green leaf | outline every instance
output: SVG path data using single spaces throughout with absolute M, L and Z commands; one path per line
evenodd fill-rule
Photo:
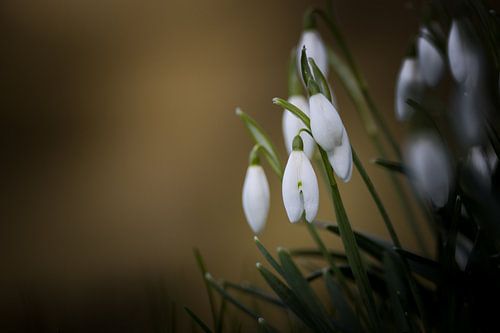
M 215 302 L 213 296 L 212 291 L 208 284 L 208 283 L 205 278 L 206 273 L 207 275 L 207 270 L 202 256 L 200 252 L 196 247 L 193 251 L 194 251 L 194 255 L 198 266 L 202 274 L 206 290 L 208 295 L 210 306 L 213 322 L 214 327 L 218 326 L 217 325 L 217 316 L 215 306 Z
M 192 320 L 206 333 L 212 333 L 212 332 L 208 326 L 192 311 L 187 307 L 184 307 L 185 310 Z
M 255 235 L 254 240 L 259 250 L 272 267 L 282 276 L 284 276 L 284 272 L 281 266 L 280 265 L 272 256 L 263 245 L 260 241 L 257 236 L 256 237 Z
M 349 303 L 344 296 L 344 294 L 338 284 L 334 280 L 332 275 L 329 270 L 323 270 L 323 275 L 326 287 L 329 294 L 332 305 L 336 312 L 339 320 L 339 325 L 344 328 L 348 328 L 352 332 L 362 332 L 361 324 Z
M 299 298 L 295 293 L 278 278 L 272 273 L 259 263 L 257 263 L 257 268 L 261 274 L 268 284 L 288 308 L 311 329 L 320 329 L 312 319 Z
M 394 248 L 396 252 L 407 260 L 410 270 L 423 277 L 435 283 L 439 282 L 442 276 L 441 268 L 439 263 L 430 259 L 420 256 L 416 254 L 399 248 Z
M 289 111 L 300 119 L 306 125 L 309 130 L 310 128 L 310 120 L 309 118 L 304 112 L 294 105 L 283 99 L 276 97 L 272 99 L 273 103 Z
M 305 46 L 304 46 L 301 51 L 301 60 L 300 58 L 301 66 L 301 70 L 302 78 L 305 84 L 306 84 L 311 80 L 315 81 L 314 80 L 314 78 L 311 72 L 311 70 L 308 63 L 308 59 L 306 53 L 307 52 Z
M 259 124 L 252 118 L 247 114 L 243 112 L 240 108 L 236 108 L 236 113 L 242 120 L 252 136 L 255 142 L 261 146 L 265 149 L 267 153 L 265 155 L 268 161 L 272 168 L 279 177 L 282 177 L 283 172 L 283 168 L 276 149 L 271 141 L 268 136 Z
M 406 172 L 404 167 L 401 162 L 392 161 L 382 158 L 377 158 L 372 161 L 372 162 L 377 165 L 382 167 L 390 171 L 392 171 L 397 172 L 402 174 L 406 174 Z
M 389 292 L 391 308 L 395 317 L 398 330 L 398 332 L 412 332 L 413 328 L 409 314 L 410 314 L 407 298 L 408 294 L 407 285 L 402 277 L 404 275 L 401 260 L 398 256 L 391 252 L 388 251 L 384 253 L 383 260 L 385 271 L 385 276 Z
M 324 253 L 321 251 L 317 249 L 302 248 L 298 248 L 296 249 L 290 249 L 289 251 L 292 256 L 303 257 L 323 257 L 324 259 Z M 329 250 L 328 252 L 330 257 L 334 258 L 336 260 L 346 261 L 347 259 L 344 253 L 342 253 L 338 251 Z
M 264 291 L 254 286 L 248 285 L 239 284 L 226 281 L 225 284 L 228 288 L 234 289 L 241 292 L 248 294 L 257 298 L 265 301 L 271 304 L 283 307 L 284 305 L 282 301 L 278 299 Z
M 322 330 L 327 332 L 335 329 L 329 316 L 326 310 L 314 292 L 309 284 L 293 261 L 293 260 L 289 253 L 281 247 L 278 251 L 279 258 L 284 272 L 284 278 L 290 287 L 299 298 L 303 301 L 311 315 L 312 318 Z
M 362 249 L 376 259 L 380 261 L 382 260 L 383 252 L 392 248 L 392 245 L 375 239 L 358 232 L 354 231 L 354 235 L 357 243 L 361 249 Z M 329 223 L 317 221 L 313 221 L 316 225 L 329 231 L 337 235 L 340 235 L 340 231 L 338 225 L 336 225 Z

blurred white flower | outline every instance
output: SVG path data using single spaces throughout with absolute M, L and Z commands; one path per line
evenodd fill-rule
M 327 77 L 328 73 L 328 59 L 327 50 L 325 45 L 318 31 L 314 29 L 308 29 L 303 31 L 298 44 L 296 52 L 297 52 L 297 67 L 299 75 L 302 79 L 301 70 L 301 56 L 303 47 L 305 46 L 308 58 L 312 58 L 325 77 Z
M 294 148 L 289 157 L 284 173 L 282 184 L 282 195 L 285 208 L 290 222 L 295 223 L 299 221 L 305 211 L 305 217 L 308 222 L 312 222 L 317 215 L 319 204 L 319 190 L 316 176 L 311 163 L 305 154 L 302 150 L 302 141 L 299 135 L 294 140 Z
M 433 206 L 438 208 L 442 207 L 447 203 L 453 175 L 448 152 L 444 144 L 435 132 L 426 131 L 422 131 L 413 135 L 409 140 L 405 148 L 404 155 L 404 160 L 411 182 L 420 195 L 431 202 Z
M 335 147 L 332 151 L 327 152 L 329 161 L 333 168 L 337 176 L 344 182 L 348 182 L 352 175 L 352 166 L 353 168 L 352 154 L 350 142 L 346 131 L 344 127 L 340 146 Z
M 484 114 L 488 114 L 490 107 L 491 109 L 487 96 L 484 95 L 482 90 L 474 89 L 467 91 L 467 88 L 461 84 L 457 88 L 453 96 L 452 105 L 451 122 L 458 140 L 463 146 L 468 147 L 478 145 L 484 142 L 486 133 L 484 123 Z
M 416 58 L 412 58 L 406 57 L 401 66 L 396 86 L 395 104 L 396 108 L 396 116 L 398 120 L 403 121 L 408 119 L 414 111 L 414 110 L 411 106 L 407 104 L 407 100 L 411 99 L 417 102 L 421 102 L 425 89 L 424 82 L 420 68 L 420 64 Z
M 306 128 L 305 124 L 297 117 L 290 112 L 286 110 L 284 110 L 282 121 L 282 125 L 285 144 L 287 149 L 288 153 L 292 153 L 292 146 L 294 137 L 297 135 L 302 128 Z M 305 97 L 300 95 L 296 95 L 289 97 L 288 102 L 294 105 L 304 112 L 308 117 L 310 114 L 309 109 L 309 105 Z M 313 155 L 316 145 L 312 137 L 308 133 L 302 132 L 301 135 L 304 145 L 304 152 L 310 159 Z
M 263 167 L 257 164 L 253 164 L 248 167 L 243 187 L 242 200 L 244 212 L 248 223 L 255 234 L 259 234 L 264 229 L 269 211 L 270 201 L 270 196 L 269 185 Z
M 444 60 L 442 55 L 433 43 L 429 39 L 430 33 L 428 29 L 424 27 L 421 30 L 421 34 L 418 39 L 417 45 L 418 49 L 418 60 L 420 69 L 424 80 L 427 85 L 433 87 L 437 85 L 441 79 L 444 73 L 445 65 Z
M 448 58 L 452 75 L 458 83 L 466 84 L 469 87 L 474 87 L 478 82 L 480 74 L 482 62 L 479 50 L 466 29 L 466 23 L 461 20 L 453 19 L 448 39 Z

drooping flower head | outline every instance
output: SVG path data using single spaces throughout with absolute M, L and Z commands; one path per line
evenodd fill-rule
M 406 146 L 404 157 L 405 165 L 409 172 L 410 179 L 418 193 L 425 199 L 430 201 L 434 207 L 441 208 L 447 203 L 453 176 L 449 154 L 444 144 L 437 134 L 431 131 L 425 130 L 413 134 Z
M 406 102 L 410 99 L 419 102 L 420 102 L 425 91 L 424 81 L 422 75 L 418 59 L 412 56 L 408 56 L 403 61 L 399 73 L 396 86 L 395 103 L 396 118 L 401 121 L 408 120 L 415 110 Z
M 293 144 L 293 149 L 290 155 L 284 172 L 282 184 L 282 195 L 285 208 L 288 217 L 291 223 L 299 222 L 304 214 L 307 221 L 312 222 L 315 218 L 317 214 L 319 205 L 319 190 L 316 175 L 309 159 L 303 151 L 303 142 L 301 136 L 295 136 Z
M 270 196 L 269 185 L 264 171 L 260 163 L 257 152 L 258 149 L 254 149 L 250 155 L 250 163 L 247 170 L 243 187 L 242 197 L 242 201 L 245 217 L 255 235 L 261 233 L 265 226 L 269 210 L 270 202 Z
M 418 60 L 420 69 L 423 79 L 428 86 L 433 87 L 437 85 L 443 76 L 445 68 L 445 64 L 443 56 L 434 43 L 433 38 L 429 30 L 425 27 L 423 27 L 420 32 L 417 43 L 418 53 Z

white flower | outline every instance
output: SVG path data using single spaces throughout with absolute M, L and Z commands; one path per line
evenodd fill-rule
M 290 112 L 286 110 L 284 110 L 282 121 L 282 123 L 284 138 L 285 143 L 288 153 L 292 153 L 292 146 L 294 137 L 297 135 L 302 128 L 306 128 L 305 124 L 297 117 Z M 298 95 L 294 95 L 289 98 L 288 102 L 294 105 L 304 112 L 309 117 L 309 105 L 307 101 L 304 96 Z M 304 151 L 306 155 L 310 158 L 313 156 L 314 150 L 316 146 L 315 142 L 308 133 L 302 132 L 301 135 L 304 145 Z
M 347 133 L 344 127 L 342 137 L 342 141 L 340 145 L 336 147 L 331 151 L 327 152 L 329 161 L 333 168 L 337 176 L 344 182 L 348 182 L 352 175 L 352 166 L 353 164 L 351 147 Z
M 430 42 L 426 36 L 431 35 L 427 28 L 423 28 L 417 42 L 418 52 L 418 59 L 420 67 L 421 72 L 424 80 L 427 85 L 432 87 L 436 86 L 441 79 L 444 73 L 445 65 L 443 57 L 434 44 Z
M 484 189 L 488 192 L 491 190 L 491 184 L 492 170 L 489 161 L 489 157 L 483 149 L 479 146 L 475 146 L 470 148 L 467 159 L 467 163 L 472 172 L 476 182 Z
M 452 179 L 452 172 L 448 153 L 442 141 L 435 133 L 428 131 L 423 131 L 411 137 L 406 147 L 404 157 L 405 165 L 408 169 L 410 178 L 415 188 L 423 198 L 428 199 L 434 206 L 439 208 L 444 206 L 448 200 L 449 193 Z
M 344 126 L 340 117 L 337 111 L 333 105 L 323 94 L 319 93 L 309 97 L 310 121 L 311 131 L 316 142 L 327 152 L 332 150 L 342 143 L 342 137 Z
M 294 148 L 289 157 L 284 173 L 282 184 L 282 193 L 285 209 L 290 222 L 295 223 L 300 220 L 304 212 L 307 221 L 312 222 L 317 215 L 319 204 L 319 190 L 316 176 L 310 161 L 302 150 L 294 143 Z M 301 140 L 300 137 L 296 137 L 295 141 Z
M 297 47 L 297 67 L 299 75 L 302 79 L 301 70 L 301 56 L 303 47 L 305 46 L 308 58 L 312 58 L 325 77 L 327 77 L 328 73 L 328 59 L 327 50 L 321 37 L 318 31 L 312 29 L 308 29 L 303 31 Z
M 424 84 L 418 60 L 414 58 L 406 58 L 403 62 L 400 70 L 397 82 L 395 99 L 396 109 L 396 115 L 398 120 L 407 120 L 414 111 L 412 107 L 407 104 L 407 100 L 411 99 L 417 102 L 421 101 L 424 90 Z
M 245 216 L 251 228 L 255 234 L 259 234 L 264 229 L 269 211 L 270 201 L 270 194 L 268 181 L 261 165 L 253 164 L 248 167 L 243 187 L 242 200 Z
M 475 44 L 472 39 L 468 34 L 465 22 L 460 20 L 453 20 L 452 23 L 448 40 L 448 58 L 452 75 L 457 82 L 465 84 L 469 87 L 474 87 L 478 82 L 481 69 L 481 61 L 480 56 Z

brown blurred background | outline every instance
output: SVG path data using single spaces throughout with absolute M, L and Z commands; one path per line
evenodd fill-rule
M 180 305 L 186 304 L 208 320 L 208 303 L 192 253 L 192 247 L 200 248 L 213 275 L 235 281 L 244 280 L 261 281 L 254 268 L 259 257 L 241 209 L 241 187 L 252 142 L 233 110 L 239 105 L 258 120 L 272 136 L 285 159 L 281 133 L 281 111 L 271 104 L 272 96 L 286 97 L 286 73 L 289 52 L 298 39 L 307 2 L 278 0 L 233 1 L 229 0 L 199 1 L 6 1 L 0 4 L 1 183 L 0 230 L 0 332 L 89 332 L 100 331 L 143 332 L 154 330 L 154 312 L 150 307 L 157 297 L 155 288 L 163 285 L 166 299 L 177 302 L 179 319 L 187 321 Z M 401 128 L 393 121 L 393 94 L 395 77 L 410 38 L 417 32 L 419 14 L 410 1 L 336 1 L 337 17 L 376 100 L 394 132 L 401 136 Z M 415 239 L 401 219 L 402 214 L 384 171 L 367 164 L 376 154 L 349 100 L 333 76 L 332 81 L 351 140 L 365 162 L 389 209 L 406 246 L 415 248 Z M 278 180 L 269 172 L 272 195 L 270 219 L 261 239 L 271 250 L 279 245 L 290 247 L 312 245 L 304 227 L 288 224 L 283 208 Z M 350 184 L 340 186 L 352 224 L 358 229 L 387 238 L 382 222 L 357 173 Z M 334 220 L 325 188 L 319 218 Z M 338 239 L 324 235 L 328 243 L 339 246 Z M 324 33 L 324 39 L 330 42 L 330 34 Z

